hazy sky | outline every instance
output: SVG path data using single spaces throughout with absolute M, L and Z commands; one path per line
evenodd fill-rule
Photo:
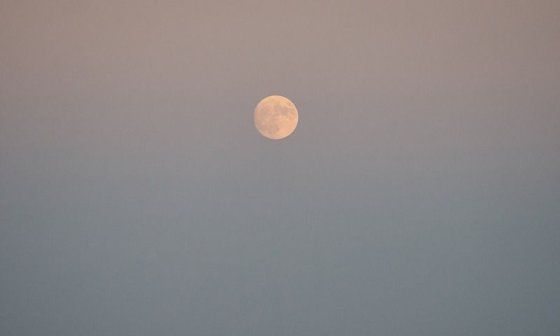
M 559 0 L 387 1 L 48 1 L 0 0 L 0 334 L 4 336 L 147 335 L 229 336 L 266 335 L 427 335 L 559 335 L 560 331 L 560 8 Z M 276 93 L 291 98 L 300 112 L 297 131 L 282 142 L 264 139 L 253 126 L 253 109 L 260 99 Z

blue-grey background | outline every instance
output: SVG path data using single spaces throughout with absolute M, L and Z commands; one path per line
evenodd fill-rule
M 0 0 L 0 334 L 4 336 L 47 335 L 559 335 L 560 329 L 560 4 L 557 0 L 393 1 L 50 1 Z M 287 96 L 298 106 L 301 121 L 295 133 L 283 141 L 270 141 L 260 136 L 253 126 L 252 111 L 260 99 L 273 93 Z

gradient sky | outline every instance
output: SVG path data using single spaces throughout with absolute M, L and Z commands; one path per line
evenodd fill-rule
M 390 1 L 46 1 L 0 0 L 0 334 L 4 336 L 145 335 L 351 335 L 559 335 L 560 329 L 560 2 L 556 0 Z M 289 97 L 300 110 L 298 130 L 282 142 L 261 137 L 253 126 L 253 109 L 260 99 L 273 93 Z

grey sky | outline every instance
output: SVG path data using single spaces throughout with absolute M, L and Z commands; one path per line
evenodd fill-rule
M 560 1 L 15 1 L 0 0 L 0 334 L 4 336 L 47 335 L 479 335 L 559 335 L 560 324 Z M 252 124 L 253 107 L 271 93 L 283 95 L 293 100 L 300 112 L 298 130 L 284 141 L 274 142 L 261 137 Z

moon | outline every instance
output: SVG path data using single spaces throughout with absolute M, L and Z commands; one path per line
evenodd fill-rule
M 256 107 L 254 113 L 254 122 L 257 129 L 261 135 L 270 139 L 276 140 L 285 138 L 294 132 L 298 123 L 298 112 L 296 107 L 292 101 L 285 97 L 276 95 L 272 95 L 261 100 Z

